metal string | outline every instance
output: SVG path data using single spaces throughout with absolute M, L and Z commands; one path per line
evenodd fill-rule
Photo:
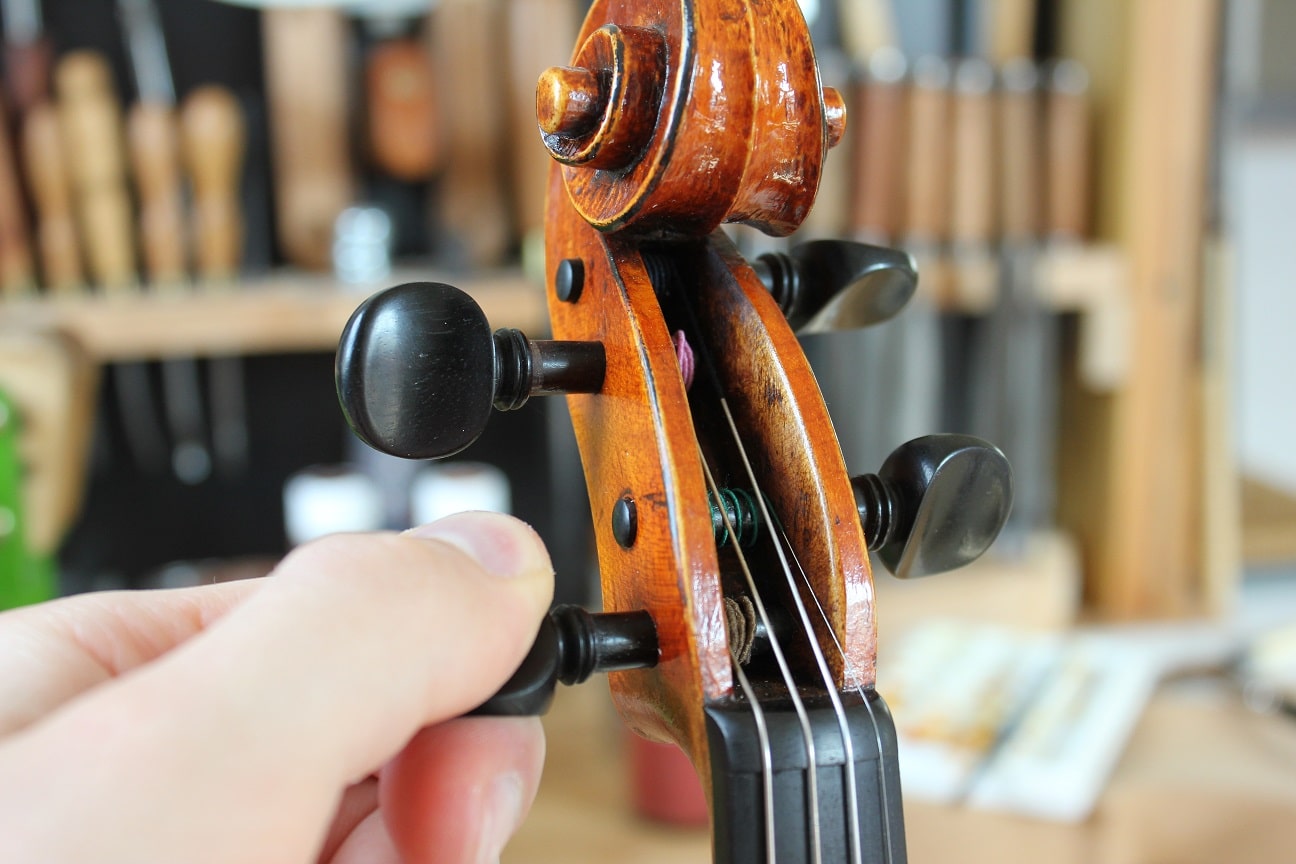
M 783 542 L 776 541 L 774 545 L 793 600 L 832 706 L 842 739 L 845 762 L 848 832 L 848 840 L 851 864 L 862 864 L 859 818 L 853 741 L 842 704 L 825 657 L 814 632 L 808 611 L 801 597 L 788 561 L 788 552 L 795 559 L 795 554 L 790 548 L 785 551 Z M 761 490 L 727 402 L 722 396 L 720 404 L 766 525 L 775 525 L 766 500 Z M 833 634 L 832 627 L 798 560 L 798 566 L 806 585 L 820 612 L 827 630 Z M 845 666 L 850 665 L 838 644 Z
M 795 555 L 781 522 L 767 523 L 777 526 L 781 547 L 786 546 L 809 593 L 829 633 L 831 640 L 842 660 L 848 676 L 847 681 L 859 696 L 870 716 L 878 749 L 878 776 L 880 797 L 883 802 L 888 801 L 887 778 L 885 767 L 885 750 L 877 718 L 872 705 L 864 691 L 860 676 L 852 665 L 828 620 L 827 614 L 808 577 Z M 881 820 L 881 830 L 885 851 L 887 864 L 894 860 L 892 840 L 889 822 L 884 812 Z
M 731 647 L 731 659 L 741 688 L 751 707 L 761 749 L 763 788 L 763 800 L 765 812 L 766 858 L 768 864 L 775 864 L 775 842 L 773 766 L 772 750 L 768 733 L 764 712 L 760 706 L 755 693 L 745 673 L 733 655 Z
M 720 511 L 729 537 L 748 586 L 755 609 L 769 636 L 770 646 L 790 695 L 802 732 L 808 759 L 807 785 L 811 818 L 810 822 L 811 860 L 814 864 L 821 864 L 822 858 L 821 849 L 816 751 L 808 713 L 801 698 L 746 559 L 737 540 L 737 532 L 723 506 Z M 709 488 L 716 500 L 720 500 L 718 486 L 706 461 L 702 457 L 702 464 Z M 767 813 L 767 838 L 773 840 L 773 812 Z M 765 779 L 772 801 L 772 769 Z M 768 853 L 772 862 L 773 848 L 771 843 Z M 720 397 L 721 404 L 727 409 L 724 398 Z

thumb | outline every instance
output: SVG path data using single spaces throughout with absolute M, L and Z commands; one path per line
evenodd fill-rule
M 485 700 L 509 677 L 528 649 L 552 594 L 552 566 L 537 535 L 518 520 L 494 514 L 460 514 L 401 535 L 343 535 L 306 545 L 289 556 L 261 590 L 221 620 L 160 659 L 82 696 L 49 719 L 8 740 L 38 757 L 40 784 L 50 784 L 48 800 L 65 802 L 79 812 L 52 814 L 56 823 L 79 825 L 76 839 L 90 852 L 109 839 L 87 828 L 105 820 L 104 802 L 111 802 L 116 816 L 103 830 L 151 824 L 149 842 L 159 860 L 180 860 L 200 849 L 205 860 L 254 849 L 309 850 L 322 836 L 342 788 L 386 763 L 422 727 L 462 713 Z M 85 760 L 68 772 L 50 770 L 78 760 Z M 129 790 L 116 788 L 124 777 L 130 777 Z

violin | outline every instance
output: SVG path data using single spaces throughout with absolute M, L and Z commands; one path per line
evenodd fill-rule
M 527 714 L 545 711 L 557 686 L 607 671 L 619 715 L 640 735 L 677 744 L 688 754 L 710 798 L 714 859 L 725 864 L 832 862 L 903 864 L 906 858 L 894 724 L 875 686 L 876 623 L 870 552 L 900 577 L 950 570 L 979 556 L 995 539 L 1011 507 L 1011 470 L 999 449 L 970 436 L 932 435 L 902 445 L 876 473 L 850 476 L 797 332 L 878 324 L 898 313 L 917 286 L 916 265 L 905 252 L 846 241 L 816 241 L 748 262 L 720 227 L 725 223 L 750 224 L 776 237 L 794 232 L 812 207 L 826 153 L 841 137 L 846 119 L 841 95 L 821 84 L 810 38 L 796 0 L 594 0 L 569 66 L 546 70 L 536 88 L 539 137 L 551 156 L 546 225 L 547 296 L 554 339 L 534 340 L 515 330 L 493 330 L 469 295 L 437 282 L 395 286 L 362 303 L 343 333 L 337 357 L 337 388 L 347 421 L 359 437 L 381 451 L 416 459 L 447 457 L 471 445 L 495 409 L 512 410 L 536 395 L 566 393 L 585 472 L 596 538 L 604 612 L 558 607 L 542 623 L 534 647 L 512 680 L 477 713 Z

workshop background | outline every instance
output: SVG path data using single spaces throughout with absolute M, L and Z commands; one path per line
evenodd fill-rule
M 934 431 L 972 432 L 1000 443 L 1015 467 L 1018 506 L 995 549 L 966 572 L 908 585 L 878 573 L 881 686 L 900 726 L 911 860 L 1177 862 L 1289 860 L 1296 837 L 1296 407 L 1291 384 L 1296 163 L 1296 4 L 1272 0 L 804 0 L 824 80 L 847 94 L 849 121 L 807 225 L 787 241 L 732 230 L 749 255 L 831 235 L 907 248 L 920 262 L 919 298 L 886 327 L 805 337 L 852 473 L 872 471 L 904 440 Z M 78 591 L 196 584 L 265 573 L 290 546 L 326 531 L 398 527 L 457 506 L 506 508 L 535 525 L 554 552 L 561 602 L 599 603 L 584 482 L 562 399 L 540 399 L 491 421 L 483 438 L 452 464 L 401 463 L 367 451 L 344 426 L 333 384 L 333 347 L 352 309 L 374 290 L 413 279 L 444 280 L 473 293 L 493 325 L 544 336 L 543 188 L 549 161 L 535 127 L 535 79 L 569 57 L 586 4 L 573 0 L 442 0 L 263 9 L 204 0 L 0 0 L 6 134 L 0 137 L 0 608 Z M 623 738 L 600 683 L 561 694 L 549 723 L 551 766 L 535 809 L 506 861 L 707 861 L 708 838 L 693 790 L 665 809 L 645 792 L 668 757 Z

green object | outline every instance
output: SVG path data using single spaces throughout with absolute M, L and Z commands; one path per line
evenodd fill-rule
M 13 403 L 0 391 L 0 610 L 45 601 L 56 596 L 55 566 L 51 556 L 36 553 L 29 548 L 26 537 L 22 495 L 22 465 L 19 446 L 19 418 Z

